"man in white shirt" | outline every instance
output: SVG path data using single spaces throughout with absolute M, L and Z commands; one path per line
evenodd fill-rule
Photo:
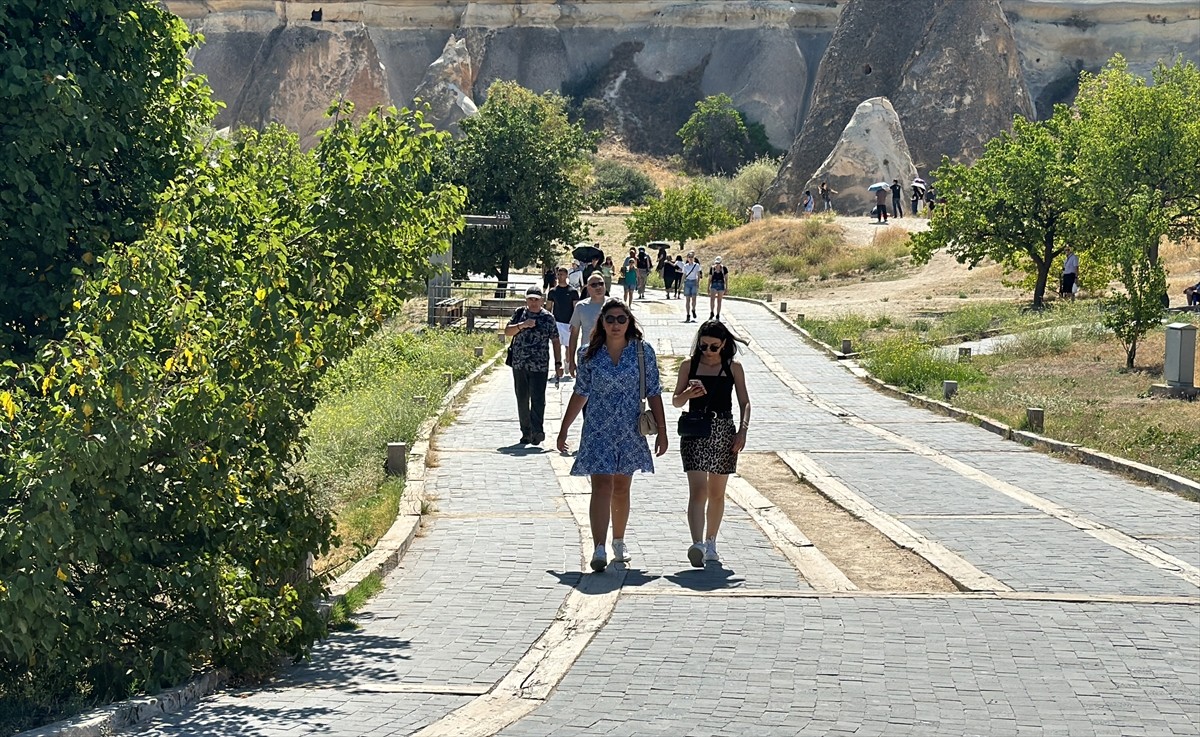
M 751 208 L 750 221 L 753 222 L 761 221 L 763 219 L 764 209 L 761 204 L 756 203 Z
M 595 272 L 588 277 L 587 287 L 589 299 L 576 303 L 570 322 L 569 345 L 567 353 L 567 369 L 570 375 L 576 375 L 578 357 L 588 346 L 602 309 L 607 300 L 604 293 L 604 282 L 602 274 Z
M 1069 296 L 1072 301 L 1074 301 L 1079 267 L 1078 258 L 1070 245 L 1065 248 L 1066 257 L 1061 278 L 1060 295 L 1064 297 Z

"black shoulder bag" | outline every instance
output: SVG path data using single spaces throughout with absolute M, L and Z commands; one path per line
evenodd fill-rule
M 713 414 L 707 411 L 684 411 L 678 419 L 677 428 L 678 433 L 681 438 L 707 438 L 712 434 Z M 693 365 L 689 372 L 689 380 L 696 377 L 697 367 Z

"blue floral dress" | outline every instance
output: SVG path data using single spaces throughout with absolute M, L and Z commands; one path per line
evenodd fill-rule
M 662 392 L 655 352 L 649 344 L 636 341 L 628 344 L 622 353 L 618 364 L 614 365 L 607 351 L 603 349 L 592 358 L 579 364 L 574 393 L 588 398 L 580 445 L 571 473 L 576 476 L 599 474 L 630 475 L 636 471 L 653 473 L 653 460 L 647 439 L 639 434 L 637 423 L 641 407 L 637 346 L 643 346 L 647 396 L 657 396 Z

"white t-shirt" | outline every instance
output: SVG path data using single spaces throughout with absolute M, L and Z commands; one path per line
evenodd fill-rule
M 686 261 L 683 265 L 683 269 L 684 279 L 687 281 L 697 281 L 700 279 L 702 272 L 702 268 L 699 262 L 695 261 L 689 264 Z
M 760 221 L 763 217 L 764 209 L 761 204 L 756 204 L 751 207 L 751 221 Z
M 578 344 L 579 348 L 586 347 L 589 343 L 599 315 L 605 303 L 604 301 L 597 303 L 589 299 L 576 303 L 570 322 L 570 326 L 579 328 L 580 339 Z

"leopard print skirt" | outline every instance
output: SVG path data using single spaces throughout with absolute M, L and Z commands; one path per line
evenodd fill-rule
M 731 474 L 736 472 L 737 456 L 731 451 L 736 435 L 734 420 L 727 418 L 714 418 L 712 431 L 707 438 L 681 438 L 680 449 L 685 471 L 700 471 L 719 474 Z

